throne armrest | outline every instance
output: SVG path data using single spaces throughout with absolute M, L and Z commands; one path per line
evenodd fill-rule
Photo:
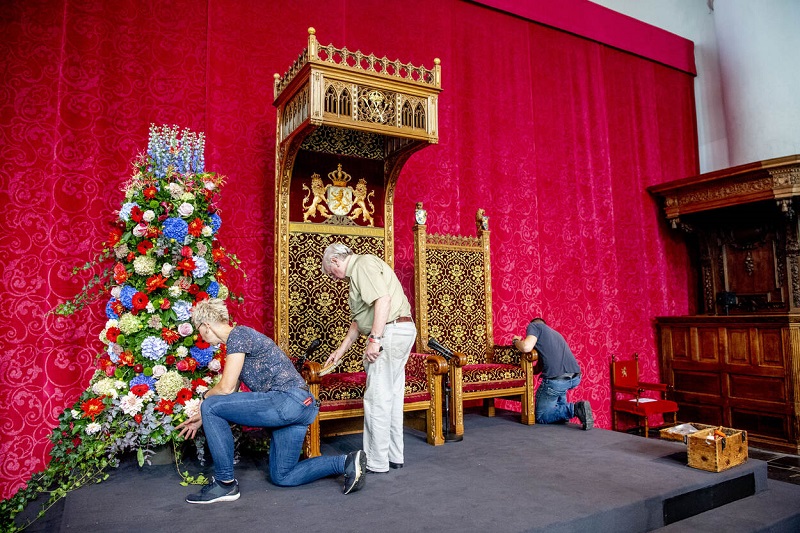
M 310 385 L 314 384 L 318 386 L 321 382 L 321 377 L 319 374 L 321 370 L 322 366 L 320 363 L 306 360 L 303 364 L 301 373 L 306 382 Z
M 428 367 L 434 375 L 443 375 L 447 373 L 448 368 L 446 360 L 441 355 L 415 352 L 411 352 L 406 368 L 406 377 L 416 377 L 425 380 Z
M 468 364 L 468 357 L 464 353 L 460 352 L 453 352 L 453 357 L 449 360 L 454 366 L 460 368 Z

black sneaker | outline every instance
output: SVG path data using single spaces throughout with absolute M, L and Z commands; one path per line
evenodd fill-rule
M 591 406 L 588 401 L 579 401 L 574 404 L 574 414 L 581 422 L 583 430 L 591 430 L 593 427 L 593 416 Z
M 345 466 L 345 476 L 343 490 L 344 494 L 348 494 L 362 488 L 365 481 L 367 458 L 365 453 L 362 449 L 347 455 Z
M 218 482 L 212 477 L 211 482 L 203 487 L 199 493 L 188 495 L 185 501 L 192 504 L 208 504 L 225 501 L 236 501 L 240 496 L 238 481 L 234 480 L 232 484 L 227 487 Z

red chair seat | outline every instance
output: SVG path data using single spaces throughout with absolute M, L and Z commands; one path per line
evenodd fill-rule
M 630 413 L 639 416 L 647 416 L 666 413 L 664 412 L 673 412 L 678 410 L 678 406 L 676 402 L 668 400 L 641 401 L 637 404 L 635 399 L 627 400 L 616 400 L 613 407 L 615 410 Z
M 463 391 L 467 392 L 489 390 L 505 389 L 515 387 L 520 387 L 525 385 L 525 376 L 523 368 L 519 365 L 505 364 L 477 364 L 475 365 L 465 365 L 462 369 L 462 375 Z

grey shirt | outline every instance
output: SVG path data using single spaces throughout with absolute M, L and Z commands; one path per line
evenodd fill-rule
M 244 326 L 235 326 L 231 331 L 227 340 L 226 347 L 228 353 L 245 353 L 245 360 L 240 375 L 240 379 L 252 392 L 266 392 L 271 390 L 286 391 L 295 388 L 307 388 L 305 381 L 295 368 L 292 362 L 278 346 L 267 336 L 251 328 Z
M 575 357 L 564 338 L 560 333 L 541 322 L 532 322 L 528 325 L 526 333 L 537 338 L 535 346 L 542 364 L 542 375 L 546 378 L 552 378 L 571 373 L 580 373 L 580 368 Z

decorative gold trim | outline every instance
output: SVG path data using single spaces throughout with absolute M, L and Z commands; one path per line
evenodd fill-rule
M 366 236 L 384 238 L 386 234 L 385 228 L 377 228 L 362 226 L 331 225 L 310 223 L 290 222 L 288 228 L 288 233 L 311 233 L 324 234 L 353 235 Z

